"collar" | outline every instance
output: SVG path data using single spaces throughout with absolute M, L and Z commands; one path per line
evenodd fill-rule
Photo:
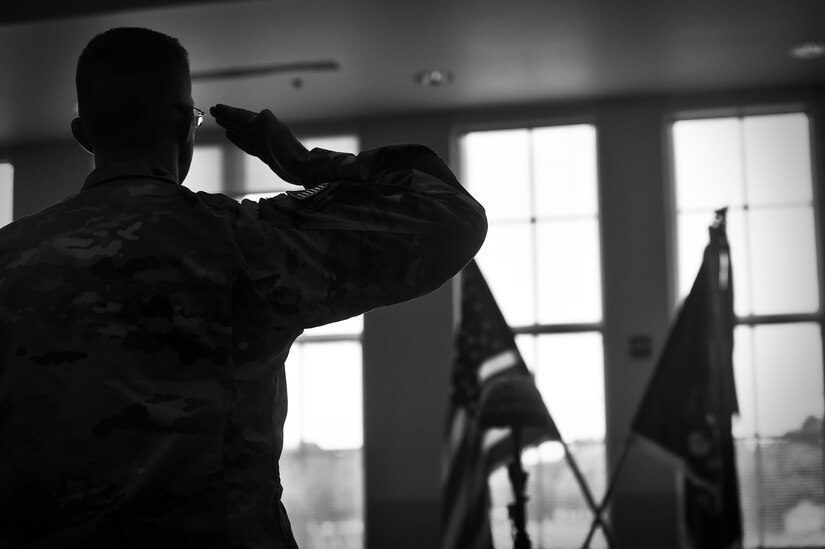
M 152 179 L 175 184 L 179 183 L 168 170 L 158 167 L 154 167 L 142 162 L 134 161 L 136 162 L 128 162 L 112 164 L 93 170 L 86 179 L 84 184 L 81 190 L 85 190 L 102 184 L 125 179 Z

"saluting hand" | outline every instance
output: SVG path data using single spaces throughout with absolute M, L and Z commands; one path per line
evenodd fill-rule
M 280 177 L 287 182 L 298 185 L 302 183 L 304 161 L 308 153 L 306 147 L 297 140 L 289 128 L 267 109 L 257 113 L 245 109 L 219 104 L 210 109 L 210 113 L 225 130 L 228 139 L 246 153 L 257 157 L 267 164 Z

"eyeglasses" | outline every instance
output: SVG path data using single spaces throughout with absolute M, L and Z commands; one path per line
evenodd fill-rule
M 195 125 L 196 129 L 204 123 L 205 111 L 193 106 L 192 109 L 193 109 Z
M 191 108 L 193 112 L 195 128 L 199 128 L 203 124 L 206 113 L 202 110 L 192 105 L 184 104 L 175 104 L 174 107 L 179 109 L 186 108 Z

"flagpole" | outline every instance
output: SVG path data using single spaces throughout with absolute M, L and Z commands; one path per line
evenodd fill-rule
M 595 516 L 591 524 L 586 538 L 581 549 L 588 549 L 596 528 L 600 524 L 601 524 L 609 545 L 616 543 L 611 530 L 607 528 L 602 518 L 602 514 L 606 509 L 612 496 L 614 490 L 620 473 L 623 467 L 630 450 L 632 440 L 632 436 L 628 436 L 623 439 L 618 461 L 617 461 L 601 503 L 598 507 L 594 507 Z M 618 545 L 610 545 L 614 549 L 618 549 Z
M 590 526 L 588 533 L 582 546 L 582 549 L 589 549 L 590 543 L 597 527 L 600 524 L 604 525 L 601 516 L 607 507 L 609 503 L 618 480 L 618 478 L 628 456 L 633 436 L 630 434 L 623 439 L 618 459 L 615 466 L 601 503 L 595 510 L 596 514 Z M 652 376 L 648 381 L 645 391 L 641 394 L 643 400 L 653 384 L 656 369 L 655 367 Z M 633 420 L 631 423 L 631 434 L 633 426 L 642 406 L 640 401 L 633 416 Z M 718 220 L 720 212 L 716 212 Z
M 507 507 L 514 527 L 514 549 L 531 549 L 531 543 L 526 528 L 526 503 L 528 499 L 525 492 L 525 487 L 528 475 L 522 467 L 521 454 L 521 438 L 520 427 L 514 423 L 511 428 L 513 443 L 513 460 L 508 469 L 509 475 L 514 493 L 515 501 Z

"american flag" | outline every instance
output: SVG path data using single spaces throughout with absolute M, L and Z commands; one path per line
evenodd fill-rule
M 509 429 L 483 429 L 479 426 L 480 402 L 487 389 L 492 383 L 511 376 L 523 377 L 532 380 L 532 375 L 524 362 L 516 344 L 513 332 L 505 320 L 476 263 L 472 261 L 463 270 L 461 276 L 461 322 L 456 338 L 456 353 L 452 374 L 452 390 L 447 421 L 442 484 L 443 490 L 442 549 L 493 549 L 493 544 L 489 517 L 490 503 L 488 476 L 493 470 L 506 463 L 512 453 L 512 439 Z M 548 413 L 546 427 L 522 429 L 521 446 L 535 445 L 548 440 L 562 440 Z

